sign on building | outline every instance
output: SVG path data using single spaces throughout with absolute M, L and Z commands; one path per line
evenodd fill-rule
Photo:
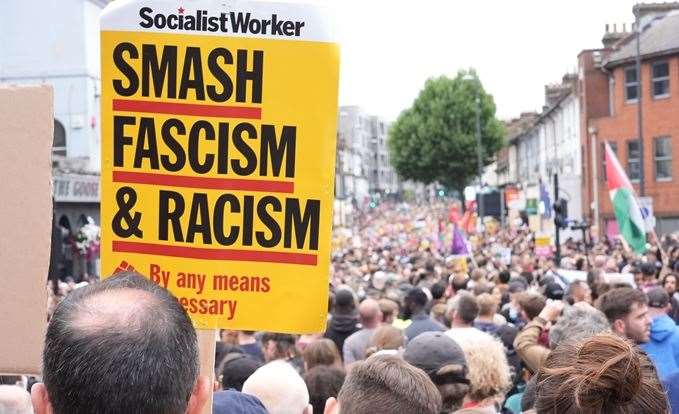
M 134 269 L 173 292 L 191 316 L 197 328 L 228 328 L 301 333 L 323 331 L 326 319 L 335 162 L 339 49 L 321 10 L 312 6 L 257 2 L 185 1 L 146 1 L 112 2 L 101 19 L 102 81 L 102 273 Z
M 99 203 L 100 199 L 100 177 L 96 175 L 70 174 L 64 174 L 62 175 L 55 175 L 53 179 L 53 193 L 55 202 L 84 203 Z
M 653 208 L 653 198 L 649 197 L 638 197 L 637 201 L 641 210 L 643 221 L 644 219 L 645 229 L 647 232 L 651 232 L 654 230 L 656 223 L 656 219 L 654 215 Z

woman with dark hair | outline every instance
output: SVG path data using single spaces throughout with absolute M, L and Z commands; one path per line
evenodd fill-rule
M 604 414 L 660 414 L 669 413 L 668 401 L 653 364 L 639 348 L 621 337 L 610 333 L 602 333 L 581 341 L 574 341 L 562 343 L 550 353 L 545 363 L 538 373 L 535 409 L 537 413 L 557 413 L 574 414 L 579 413 Z
M 670 297 L 671 309 L 669 316 L 676 322 L 674 323 L 679 323 L 679 292 L 677 291 L 679 279 L 676 273 L 668 273 L 663 277 L 662 281 L 662 285 Z

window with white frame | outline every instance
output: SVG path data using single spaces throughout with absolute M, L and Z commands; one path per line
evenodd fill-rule
M 638 98 L 638 78 L 637 74 L 636 67 L 629 67 L 624 69 L 625 80 L 624 84 L 625 90 L 625 98 L 627 102 L 636 102 Z
M 652 94 L 653 98 L 661 98 L 668 97 L 670 93 L 670 87 L 669 66 L 668 62 L 659 62 L 652 65 L 652 75 L 651 86 Z
M 635 182 L 639 182 L 641 175 L 641 163 L 640 154 L 641 156 L 640 140 L 634 139 L 627 141 L 627 164 L 628 174 L 630 181 Z
M 667 181 L 672 179 L 672 165 L 671 142 L 670 137 L 665 136 L 663 137 L 656 137 L 654 140 L 654 156 L 655 176 L 657 181 Z

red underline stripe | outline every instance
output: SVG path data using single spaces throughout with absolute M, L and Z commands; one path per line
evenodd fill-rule
M 263 262 L 306 265 L 313 266 L 317 265 L 317 255 L 311 254 L 280 252 L 272 252 L 230 249 L 225 249 L 203 248 L 183 246 L 173 246 L 149 243 L 124 241 L 118 241 L 114 240 L 111 247 L 114 252 L 146 254 L 162 256 L 209 260 Z
M 159 185 L 176 187 L 195 188 L 217 190 L 250 191 L 263 192 L 294 193 L 294 182 L 288 181 L 254 180 L 187 176 L 123 171 L 113 171 L 113 181 L 119 183 Z
M 257 107 L 222 106 L 212 105 L 165 102 L 158 102 L 134 100 L 122 99 L 113 99 L 113 111 L 137 112 L 178 115 L 213 117 L 226 118 L 261 119 L 261 108 Z

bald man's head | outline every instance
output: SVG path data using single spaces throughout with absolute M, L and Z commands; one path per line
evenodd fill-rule
M 127 273 L 112 277 L 102 282 L 78 289 L 68 295 L 57 308 L 48 326 L 43 357 L 43 374 L 45 386 L 54 413 L 117 413 L 121 412 L 185 414 L 198 376 L 198 355 L 196 335 L 188 315 L 175 298 L 165 290 L 139 275 Z
M 376 300 L 368 298 L 370 299 L 366 299 L 360 304 L 358 309 L 361 322 L 364 328 L 372 329 L 377 327 L 380 323 L 382 319 L 382 313 L 379 304 Z

